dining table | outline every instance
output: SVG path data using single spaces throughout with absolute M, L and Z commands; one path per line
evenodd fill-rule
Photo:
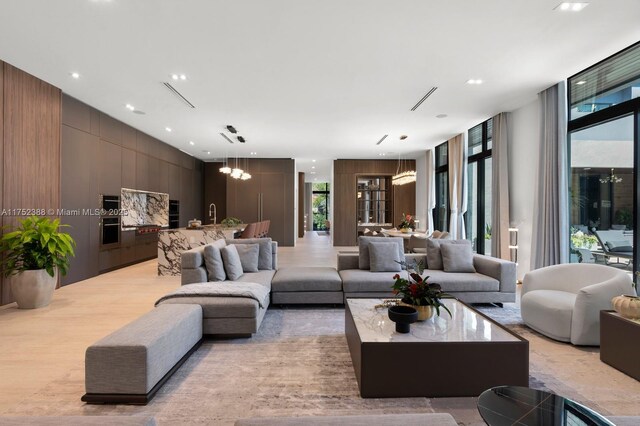
M 408 240 L 412 236 L 425 239 L 428 238 L 428 234 L 426 232 L 418 231 L 403 232 L 398 230 L 388 229 L 383 229 L 379 232 L 386 236 L 393 237 L 400 237 Z

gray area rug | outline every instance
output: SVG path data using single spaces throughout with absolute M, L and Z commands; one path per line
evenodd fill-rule
M 87 405 L 79 402 L 84 390 L 84 373 L 81 365 L 64 377 L 52 383 L 29 399 L 5 414 L 76 415 L 154 415 L 160 424 L 186 424 L 231 425 L 239 418 L 258 416 L 287 416 L 450 412 L 461 425 L 484 425 L 476 409 L 476 398 L 436 398 L 363 399 L 359 395 L 358 388 L 344 334 L 344 310 L 340 308 L 305 307 L 301 308 L 270 308 L 258 333 L 250 339 L 209 340 L 184 364 L 159 392 L 148 406 L 133 406 Z M 480 309 L 530 341 L 530 386 L 555 392 L 575 399 L 605 414 L 639 414 L 635 399 L 640 392 L 639 383 L 606 366 L 603 373 L 616 380 L 608 382 L 602 380 L 597 349 L 577 349 L 569 345 L 555 343 L 536 334 L 521 324 L 517 306 L 500 308 L 483 305 Z M 586 387 L 579 374 L 588 378 Z

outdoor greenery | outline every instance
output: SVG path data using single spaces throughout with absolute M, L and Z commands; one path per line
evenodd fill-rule
M 30 216 L 25 219 L 19 220 L 20 224 L 15 231 L 4 234 L 0 242 L 0 249 L 3 255 L 1 262 L 5 276 L 9 276 L 27 270 L 36 270 L 45 269 L 50 276 L 54 277 L 57 268 L 64 277 L 68 270 L 70 256 L 74 256 L 74 250 L 75 242 L 68 233 L 61 232 L 57 229 L 70 225 L 61 225 L 59 219 L 51 220 L 46 217 Z
M 327 225 L 329 201 L 329 184 L 325 183 L 312 183 L 313 196 L 312 199 L 313 229 L 315 230 L 327 230 Z
M 571 246 L 575 248 L 593 249 L 597 246 L 598 242 L 596 236 L 594 235 L 587 234 L 575 228 L 576 227 L 571 227 Z

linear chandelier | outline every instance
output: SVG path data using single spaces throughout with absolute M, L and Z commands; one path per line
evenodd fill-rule
M 226 174 L 235 179 L 246 180 L 251 179 L 251 174 L 245 171 L 238 166 L 238 160 L 236 156 L 235 161 L 235 168 L 230 168 L 228 160 L 226 157 L 222 167 L 218 168 L 221 173 Z
M 399 153 L 398 158 L 398 164 L 396 174 L 392 176 L 392 185 L 398 186 L 403 185 L 414 182 L 416 182 L 416 171 L 408 168 L 406 161 L 401 158 Z M 401 136 L 400 139 L 403 140 L 407 138 L 407 136 Z

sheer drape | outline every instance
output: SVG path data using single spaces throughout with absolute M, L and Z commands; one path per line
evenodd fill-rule
M 464 214 L 467 209 L 467 180 L 466 176 L 467 162 L 467 154 L 466 143 L 464 133 L 456 136 L 448 141 L 448 165 L 450 212 L 450 216 L 449 233 L 452 239 L 466 239 L 466 234 L 464 220 Z
M 435 229 L 435 225 L 433 217 L 433 210 L 436 206 L 435 172 L 435 158 L 433 150 L 428 150 L 426 153 L 426 168 L 427 210 L 427 232 L 433 232 Z
M 557 85 L 549 88 L 539 94 L 540 108 L 540 145 L 533 229 L 532 254 L 532 268 L 535 269 L 551 265 L 567 262 L 569 249 L 568 238 L 568 179 L 566 106 L 565 83 L 561 82 Z
M 509 181 L 508 150 L 510 135 L 510 113 L 501 113 L 493 117 L 492 152 L 492 180 L 491 221 L 492 227 L 491 252 L 494 257 L 510 260 L 509 239 L 509 227 L 510 223 L 509 212 Z

